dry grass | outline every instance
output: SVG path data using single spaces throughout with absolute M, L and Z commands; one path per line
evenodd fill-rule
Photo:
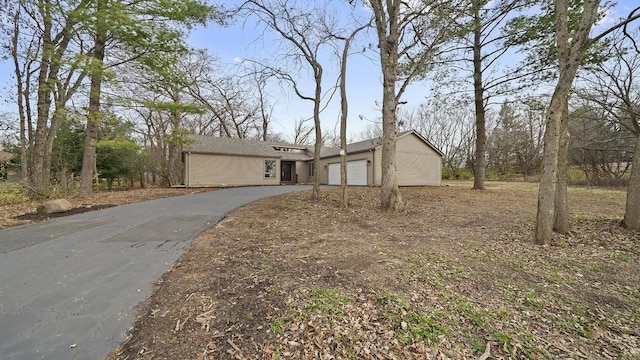
M 16 183 L 0 183 L 0 229 L 15 226 L 23 225 L 35 222 L 44 221 L 54 217 L 65 216 L 112 206 L 122 205 L 161 198 L 191 194 L 197 192 L 215 190 L 210 188 L 204 189 L 164 188 L 152 188 L 128 190 L 110 191 L 100 191 L 95 193 L 93 197 L 89 198 L 82 198 L 75 196 L 71 196 L 67 198 L 75 207 L 67 213 L 46 215 L 37 213 L 36 209 L 44 200 L 40 201 L 30 200 L 24 195 L 20 184 Z
M 176 266 L 160 280 L 153 295 L 142 307 L 128 341 L 113 352 L 110 359 L 431 359 L 439 358 L 476 359 L 489 347 L 492 359 L 541 358 L 616 358 L 637 359 L 640 355 L 640 236 L 617 226 L 624 203 L 624 192 L 604 190 L 571 189 L 573 235 L 556 237 L 553 246 L 535 246 L 530 241 L 536 201 L 535 185 L 520 183 L 490 183 L 486 191 L 473 191 L 465 184 L 436 188 L 414 188 L 402 189 L 407 206 L 403 212 L 389 213 L 377 209 L 378 189 L 360 188 L 351 190 L 352 202 L 349 210 L 340 209 L 337 190 L 323 191 L 322 202 L 310 202 L 306 191 L 260 201 L 230 213 L 228 218 L 201 236 Z

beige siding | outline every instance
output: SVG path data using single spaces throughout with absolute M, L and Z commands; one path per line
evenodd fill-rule
M 441 156 L 432 148 L 424 142 L 417 136 L 413 134 L 409 134 L 397 139 L 396 158 L 396 165 L 398 181 L 399 186 L 415 186 L 430 185 L 437 186 L 441 185 Z M 381 186 L 382 162 L 382 147 L 380 146 L 375 149 L 374 158 L 374 182 L 375 186 Z
M 278 185 L 280 182 L 280 163 L 279 159 L 273 159 L 235 156 L 221 155 L 187 154 L 186 163 L 187 172 L 186 177 L 186 185 L 192 187 L 223 186 L 231 185 L 235 186 L 244 185 Z M 264 160 L 276 160 L 276 178 L 264 178 Z
M 189 186 L 190 172 L 190 154 L 188 153 L 183 153 L 184 168 L 185 172 L 184 177 L 184 183 L 187 187 Z
M 414 134 L 408 134 L 398 139 L 397 146 L 397 167 L 398 185 L 403 186 L 430 185 L 440 186 L 441 182 L 441 156 L 433 149 Z
M 351 154 L 347 154 L 347 161 L 362 160 L 368 160 L 369 162 L 367 169 L 367 181 L 369 186 L 373 185 L 372 181 L 373 177 L 373 157 L 373 153 L 369 151 L 361 153 Z M 320 164 L 320 179 L 319 177 L 320 184 L 328 184 L 328 164 L 333 163 L 339 163 L 341 160 L 340 155 L 339 156 L 321 159 Z
M 312 182 L 313 178 L 308 176 L 308 165 L 311 162 L 297 161 L 295 166 L 296 170 L 296 180 L 298 184 L 308 184 Z
M 374 160 L 373 164 L 374 172 L 374 186 L 381 186 L 381 182 L 382 166 L 381 167 L 382 159 L 382 147 L 379 147 L 375 149 L 374 154 Z

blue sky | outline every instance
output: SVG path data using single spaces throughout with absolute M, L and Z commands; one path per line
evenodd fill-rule
M 189 43 L 196 48 L 206 48 L 230 68 L 243 66 L 237 62 L 243 58 L 271 62 L 286 50 L 280 44 L 279 37 L 269 30 L 264 31 L 264 25 L 239 20 L 225 27 L 212 25 L 192 32 L 189 38 Z M 354 135 L 363 130 L 369 123 L 366 119 L 373 121 L 380 115 L 379 105 L 382 92 L 380 71 L 378 65 L 378 54 L 368 49 L 365 53 L 366 56 L 355 54 L 348 59 L 347 81 L 349 101 L 349 118 L 348 131 Z M 272 131 L 287 134 L 291 134 L 294 121 L 301 118 L 312 118 L 313 102 L 300 100 L 291 90 L 289 85 L 283 83 L 279 86 L 275 84 L 271 87 L 271 95 L 276 101 Z M 336 92 L 330 104 L 321 116 L 324 130 L 333 132 L 339 120 L 339 94 Z M 337 79 L 337 60 L 332 56 L 323 56 L 321 60 L 324 70 L 323 88 L 327 91 L 334 87 Z M 313 82 L 309 68 L 305 67 L 297 75 L 306 90 L 305 94 L 312 94 Z M 370 30 L 368 34 L 361 33 L 360 41 L 351 48 L 360 50 L 370 43 L 376 44 L 374 31 Z M 365 15 L 367 19 L 369 15 L 367 10 Z
M 272 59 L 279 51 L 276 38 L 267 31 L 265 38 L 260 38 L 263 33 L 263 27 L 254 23 L 236 22 L 226 27 L 222 27 L 212 24 L 208 26 L 194 29 L 188 38 L 189 45 L 195 48 L 205 48 L 219 57 L 220 61 L 230 68 L 237 66 L 238 59 Z M 368 58 L 361 55 L 355 55 L 349 58 L 348 78 L 349 112 L 348 131 L 352 139 L 368 125 L 379 117 L 382 94 L 380 73 L 377 55 L 372 51 L 367 51 Z M 312 106 L 310 102 L 300 100 L 284 86 L 272 86 L 271 91 L 272 98 L 277 99 L 274 115 L 274 121 L 271 131 L 286 134 L 291 134 L 294 120 L 312 116 Z M 11 60 L 0 60 L 0 112 L 15 112 L 14 89 Z M 415 82 L 408 90 L 403 99 L 407 104 L 401 106 L 410 107 L 416 106 L 430 96 L 428 83 Z M 339 98 L 337 93 L 331 104 L 322 114 L 323 130 L 334 131 L 339 118 Z M 602 27 L 610 26 L 616 19 L 627 14 L 633 7 L 637 6 L 637 0 L 622 0 L 603 22 Z M 329 89 L 336 81 L 336 59 L 325 59 L 324 65 L 326 76 L 324 88 Z M 371 30 L 359 44 L 377 43 Z M 311 80 L 308 73 L 297 74 L 304 83 L 311 87 Z

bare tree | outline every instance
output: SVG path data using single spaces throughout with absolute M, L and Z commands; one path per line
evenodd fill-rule
M 295 144 L 301 144 L 305 145 L 310 143 L 312 133 L 314 132 L 314 127 L 307 124 L 311 119 L 309 118 L 305 119 L 301 118 L 294 121 L 294 131 L 292 141 Z
M 526 181 L 532 173 L 539 169 L 542 153 L 542 138 L 544 130 L 543 115 L 544 109 L 536 99 L 531 99 L 528 103 L 524 104 L 505 101 L 502 106 L 498 116 L 497 124 L 489 133 L 487 145 L 488 167 L 500 175 L 508 175 L 513 172 L 521 173 Z
M 20 156 L 21 176 L 24 182 L 29 182 L 30 178 L 28 155 L 27 151 L 32 148 L 33 135 L 30 105 L 29 90 L 32 80 L 31 78 L 34 72 L 31 70 L 40 49 L 39 44 L 39 39 L 34 35 L 25 44 L 21 44 L 21 16 L 23 15 L 19 4 L 13 4 L 7 3 L 2 13 L 3 18 L 9 21 L 2 21 L 3 24 L 11 24 L 13 27 L 4 31 L 10 39 L 10 43 L 5 45 L 8 49 L 14 64 L 14 71 L 16 82 L 16 95 L 19 118 L 19 140 L 21 152 Z M 34 54 L 23 59 L 20 54 Z
M 443 166 L 456 170 L 468 166 L 472 159 L 473 146 L 468 146 L 474 142 L 473 123 L 474 125 L 473 110 L 470 103 L 462 100 L 440 99 L 436 97 L 425 103 L 420 104 L 413 112 L 415 116 L 406 116 L 407 112 L 399 112 L 399 122 L 407 129 L 413 129 L 417 131 L 444 153 Z
M 634 40 L 640 32 L 636 30 L 630 37 L 625 36 L 628 32 L 619 31 L 615 33 L 612 40 L 611 56 L 609 60 L 590 67 L 588 73 L 582 77 L 577 93 L 588 105 L 595 106 L 597 113 L 602 114 L 593 122 L 598 127 L 595 135 L 599 138 L 604 134 L 611 134 L 610 139 L 604 138 L 605 143 L 597 144 L 589 144 L 587 148 L 602 148 L 599 152 L 604 155 L 618 154 L 621 149 L 625 154 L 627 150 L 618 148 L 625 145 L 625 140 L 620 134 L 631 134 L 635 139 L 633 154 L 633 164 L 627 192 L 624 226 L 634 230 L 640 230 L 640 166 L 638 166 L 640 157 L 640 80 L 640 53 L 634 45 Z M 602 167 L 609 172 L 619 173 L 628 167 L 628 157 L 617 155 L 618 164 L 611 170 L 612 159 L 608 156 L 591 162 L 593 168 Z M 603 128 L 610 131 L 602 131 Z
M 279 66 L 264 64 L 266 68 L 270 69 L 275 77 L 289 83 L 295 93 L 300 99 L 312 102 L 315 133 L 314 160 L 314 176 L 312 196 L 314 200 L 319 200 L 319 166 L 322 143 L 322 133 L 320 115 L 322 109 L 323 91 L 322 86 L 324 68 L 320 60 L 322 48 L 330 42 L 330 34 L 323 30 L 334 26 L 330 23 L 334 20 L 327 13 L 328 7 L 327 2 L 316 8 L 310 8 L 308 2 L 306 8 L 300 3 L 293 3 L 288 0 L 277 0 L 273 1 L 259 0 L 248 0 L 239 8 L 239 12 L 244 12 L 249 16 L 254 16 L 268 28 L 276 32 L 281 38 L 287 49 L 287 58 L 293 61 L 292 66 L 306 66 L 312 72 L 314 87 L 312 94 L 305 93 L 296 80 L 291 70 L 284 70 Z M 318 24 L 325 24 L 321 28 Z
M 254 87 L 255 89 L 253 96 L 257 102 L 259 122 L 257 120 L 255 124 L 258 135 L 257 137 L 263 141 L 267 141 L 269 138 L 269 126 L 272 121 L 274 106 L 271 96 L 268 95 L 267 86 L 268 82 L 272 75 L 268 70 L 258 67 L 253 63 L 254 66 L 250 69 L 249 73 L 246 77 L 250 79 L 250 84 L 248 87 Z
M 371 24 L 370 22 L 355 28 L 347 37 L 335 35 L 336 39 L 343 40 L 344 42 L 340 56 L 340 69 L 339 84 L 341 105 L 340 116 L 340 137 L 341 171 L 341 182 L 340 186 L 341 196 L 341 203 L 344 208 L 348 207 L 347 161 L 347 131 L 348 109 L 348 99 L 346 87 L 347 65 L 351 45 L 358 33 L 369 27 Z
M 618 124 L 607 114 L 607 110 L 587 99 L 580 101 L 580 107 L 570 113 L 570 142 L 569 157 L 572 164 L 579 166 L 584 173 L 588 185 L 597 185 L 621 183 L 623 176 L 629 173 L 636 136 L 627 129 Z
M 382 138 L 382 129 L 380 123 L 370 123 L 365 126 L 364 129 L 357 134 L 356 137 L 357 140 L 366 140 L 371 139 Z M 361 120 L 363 117 L 361 114 L 360 116 Z

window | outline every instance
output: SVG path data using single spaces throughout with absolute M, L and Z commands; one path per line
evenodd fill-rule
M 311 161 L 308 165 L 308 175 L 309 177 L 313 177 L 314 175 L 314 163 L 312 162 Z
M 265 160 L 264 177 L 267 178 L 275 178 L 276 176 L 276 160 Z

